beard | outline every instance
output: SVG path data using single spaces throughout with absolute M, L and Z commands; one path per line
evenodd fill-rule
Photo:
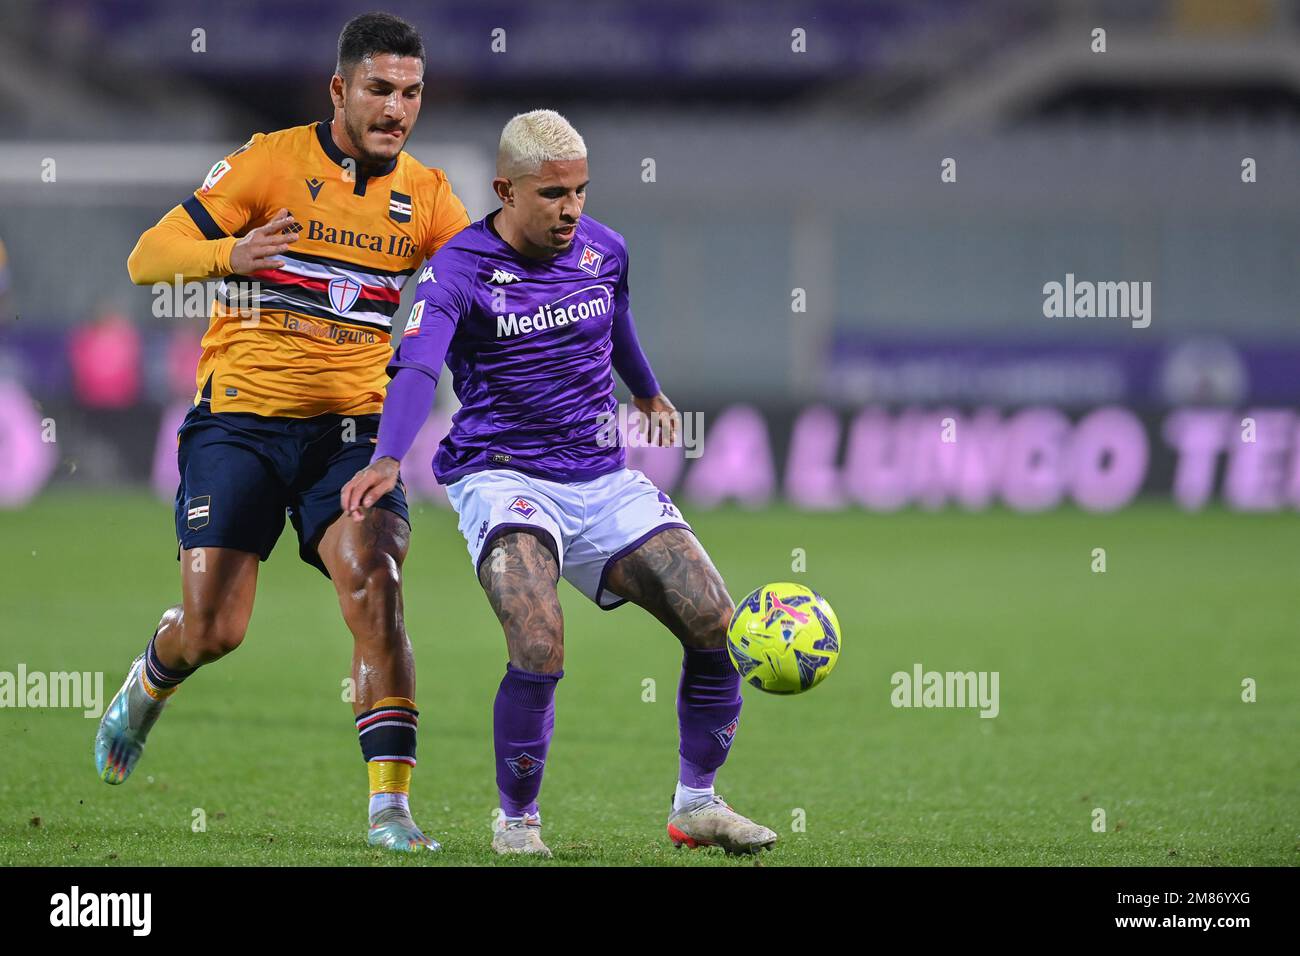
M 376 167 L 385 165 L 394 157 L 373 153 L 365 146 L 365 136 L 370 128 L 370 124 L 356 119 L 344 113 L 344 126 L 349 138 L 359 153 L 359 163 L 364 166 Z

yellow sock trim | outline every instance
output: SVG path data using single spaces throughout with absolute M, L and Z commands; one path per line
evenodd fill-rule
M 371 794 L 382 793 L 398 793 L 409 794 L 411 777 L 413 768 L 409 764 L 397 761 L 369 761 L 367 767 Z M 374 710 L 386 707 L 405 707 L 413 710 L 417 709 L 413 700 L 402 697 L 385 697 L 375 702 L 370 709 Z
M 411 777 L 413 769 L 411 765 L 396 761 L 369 761 L 367 765 L 371 796 L 377 793 L 396 793 L 409 794 Z
M 375 702 L 370 709 L 378 709 L 384 707 L 392 707 L 397 706 L 409 708 L 414 710 L 417 709 L 413 700 L 402 697 L 385 697 Z
M 142 689 L 151 697 L 156 700 L 163 700 L 169 697 L 179 689 L 179 685 L 166 689 L 155 688 L 148 680 L 145 673 L 145 669 L 142 668 L 140 678 Z

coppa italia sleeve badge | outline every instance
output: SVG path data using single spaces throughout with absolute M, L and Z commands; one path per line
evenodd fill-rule
M 426 300 L 420 299 L 413 304 L 403 332 L 403 337 L 417 335 L 419 331 Z
M 204 180 L 201 188 L 201 192 L 207 193 L 224 175 L 230 171 L 231 167 L 230 163 L 223 159 L 215 163 Z

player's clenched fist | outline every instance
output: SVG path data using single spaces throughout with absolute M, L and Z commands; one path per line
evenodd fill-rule
M 269 222 L 251 230 L 234 245 L 231 254 L 231 271 L 236 274 L 247 275 L 260 270 L 281 268 L 286 264 L 275 257 L 287 250 L 298 238 L 298 231 L 288 231 L 295 223 L 294 218 L 286 208 L 281 208 Z
M 398 480 L 400 463 L 391 457 L 384 457 L 373 462 L 350 479 L 341 491 L 341 507 L 344 514 L 351 515 L 357 523 L 363 519 L 365 512 L 396 486 Z

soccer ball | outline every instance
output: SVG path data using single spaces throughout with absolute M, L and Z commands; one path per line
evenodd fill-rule
M 743 680 L 766 692 L 778 694 L 798 694 L 815 687 L 830 673 L 838 659 L 840 648 L 840 630 L 834 611 L 822 597 L 805 585 L 775 582 L 756 589 L 738 604 L 728 627 L 727 646 L 730 658 Z

